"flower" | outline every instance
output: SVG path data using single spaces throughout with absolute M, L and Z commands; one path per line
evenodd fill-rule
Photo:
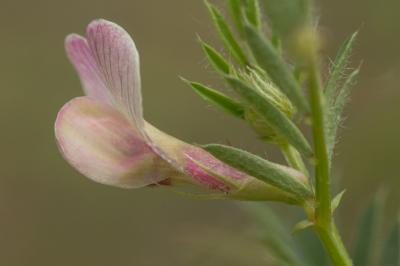
M 143 119 L 141 88 L 138 52 L 132 39 L 124 29 L 114 23 L 104 20 L 95 20 L 88 25 L 85 38 L 74 33 L 68 36 L 65 43 L 68 57 L 78 72 L 86 96 L 74 98 L 63 106 L 59 112 L 55 124 L 55 135 L 60 150 L 66 160 L 82 174 L 99 183 L 125 188 L 134 188 L 158 185 L 172 187 L 189 187 L 200 188 L 204 195 L 246 200 L 273 200 L 294 203 L 294 196 L 235 169 L 219 160 L 201 148 L 183 142 L 158 130 Z M 294 178 L 303 179 L 303 174 L 282 165 L 283 170 L 291 173 Z

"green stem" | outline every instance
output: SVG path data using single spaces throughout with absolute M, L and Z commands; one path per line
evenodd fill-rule
M 323 113 L 324 109 L 320 77 L 316 64 L 312 64 L 310 68 L 310 94 L 312 117 L 312 128 L 316 162 L 315 168 L 316 182 L 316 197 L 317 201 L 316 210 L 316 221 L 326 225 L 330 223 L 331 219 L 330 192 L 330 187 L 329 164 L 324 123 L 324 115 Z
M 320 75 L 318 69 L 318 60 L 316 55 L 309 65 L 309 80 L 312 123 L 312 128 L 314 144 L 314 149 L 316 161 L 315 169 L 316 191 L 315 229 L 331 258 L 335 266 L 351 266 L 352 263 L 347 251 L 340 237 L 332 218 L 331 208 L 330 185 L 330 180 L 329 159 L 327 149 L 324 119 L 324 99 L 322 93 L 322 89 Z
M 325 247 L 329 254 L 331 259 L 335 266 L 349 266 L 353 265 L 352 262 L 342 241 L 334 222 L 327 228 L 315 226 L 315 229 Z

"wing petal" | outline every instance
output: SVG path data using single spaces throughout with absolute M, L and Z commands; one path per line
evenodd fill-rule
M 117 110 L 109 105 L 88 97 L 79 97 L 68 102 L 59 112 L 55 125 L 55 134 L 60 150 L 67 161 L 82 174 L 97 182 L 114 186 L 132 188 L 145 186 L 159 182 L 169 177 L 176 170 L 167 164 L 156 154 L 149 147 L 127 118 Z

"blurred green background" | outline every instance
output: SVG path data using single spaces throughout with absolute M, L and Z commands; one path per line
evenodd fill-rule
M 146 119 L 165 131 L 186 141 L 199 143 L 226 142 L 265 155 L 265 148 L 244 125 L 208 106 L 179 80 L 178 75 L 215 84 L 222 84 L 208 65 L 196 41 L 196 33 L 216 45 L 216 35 L 201 0 L 153 0 L 109 1 L 101 0 L 69 1 L 47 0 L 23 1 L 0 0 L 0 86 L 1 90 L 0 173 L 0 265 L 16 266 L 151 265 L 232 265 L 266 265 L 267 255 L 251 233 L 254 223 L 232 202 L 194 200 L 156 189 L 122 190 L 96 184 L 78 174 L 61 157 L 56 146 L 53 133 L 53 122 L 60 107 L 68 100 L 82 93 L 78 78 L 65 56 L 63 45 L 64 37 L 71 32 L 83 33 L 89 20 L 101 17 L 114 21 L 126 28 L 133 36 L 141 54 L 145 112 Z M 340 211 L 342 215 L 346 241 L 351 243 L 355 220 L 365 202 L 384 183 L 391 191 L 387 214 L 390 219 L 398 209 L 400 180 L 399 170 L 400 103 L 400 25 L 398 21 L 399 0 L 318 1 L 325 40 L 326 56 L 331 58 L 343 39 L 357 29 L 362 29 L 356 49 L 353 63 L 363 61 L 362 76 L 353 93 L 351 106 L 346 110 L 348 116 L 337 153 L 336 172 L 347 189 Z M 272 153 L 267 151 L 270 159 L 281 160 Z

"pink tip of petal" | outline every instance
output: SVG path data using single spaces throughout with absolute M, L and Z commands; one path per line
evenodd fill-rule
M 110 103 L 110 97 L 107 89 L 100 69 L 85 38 L 79 35 L 75 34 L 71 34 L 66 37 L 65 42 L 65 48 L 69 59 L 76 69 L 80 76 L 81 81 L 86 95 L 90 96 L 100 101 Z
M 197 181 L 200 183 L 213 190 L 217 190 L 223 192 L 229 192 L 231 188 L 226 184 L 219 180 L 215 177 L 210 174 L 197 164 L 193 161 L 189 159 L 187 162 L 185 169 L 186 172 Z
M 229 176 L 234 179 L 239 180 L 241 180 L 247 178 L 248 176 L 242 172 L 234 168 L 219 160 L 213 156 L 209 153 L 202 149 L 193 147 L 190 149 L 188 149 L 184 152 L 191 158 L 192 158 L 200 163 L 205 166 L 211 171 L 223 176 Z
M 185 171 L 199 182 L 206 185 L 210 188 L 219 190 L 224 192 L 228 192 L 231 188 L 230 188 L 229 184 L 224 183 L 221 179 L 221 177 L 228 178 L 232 179 L 232 181 L 238 181 L 243 180 L 248 176 L 241 172 L 231 167 L 217 159 L 207 152 L 201 149 L 191 146 L 184 151 L 187 157 L 187 161 L 185 167 Z M 214 176 L 210 173 L 214 173 L 218 176 Z

